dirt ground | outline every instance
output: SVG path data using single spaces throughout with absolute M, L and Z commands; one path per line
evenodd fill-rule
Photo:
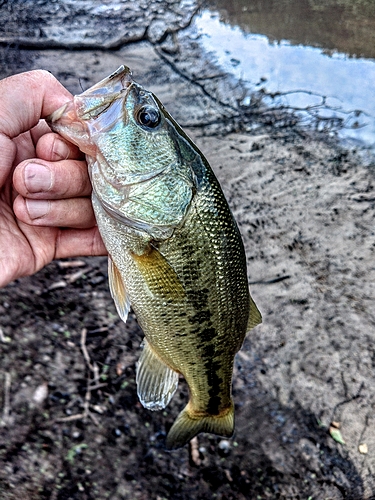
M 122 7 L 105 16 L 112 29 L 99 31 L 101 10 L 89 10 L 107 2 L 76 2 L 35 2 L 38 8 L 16 13 L 22 2 L 1 3 L 0 77 L 34 68 L 49 69 L 75 94 L 102 78 L 124 63 L 132 68 L 136 80 L 155 92 L 204 152 L 218 176 L 240 228 L 245 243 L 252 294 L 263 315 L 263 324 L 250 333 L 236 359 L 233 390 L 236 407 L 236 432 L 232 440 L 202 433 L 190 446 L 170 453 L 164 449 L 165 435 L 188 398 L 184 382 L 165 411 L 153 412 L 143 409 L 136 397 L 135 368 L 143 335 L 132 313 L 126 325 L 119 320 L 108 290 L 106 258 L 86 258 L 54 262 L 35 276 L 15 281 L 0 291 L 0 498 L 6 500 L 96 500 L 281 499 L 375 499 L 375 361 L 374 264 L 375 164 L 341 147 L 332 133 L 302 129 L 293 114 L 265 109 L 260 95 L 253 95 L 249 106 L 240 105 L 246 92 L 239 82 L 231 80 L 201 52 L 193 26 L 188 23 L 196 7 L 194 2 L 111 2 Z M 74 51 L 74 28 L 89 47 Z M 125 35 L 116 24 L 121 16 L 130 21 Z M 116 50 L 102 50 L 103 43 L 113 43 Z M 115 26 L 116 40 L 107 42 Z

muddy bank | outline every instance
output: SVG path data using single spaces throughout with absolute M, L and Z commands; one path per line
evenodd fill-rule
M 107 287 L 106 258 L 82 259 L 67 263 L 55 262 L 35 276 L 19 280 L 0 291 L 0 414 L 0 498 L 9 499 L 212 499 L 303 499 L 374 499 L 375 486 L 374 383 L 374 241 L 375 183 L 373 166 L 364 167 L 354 153 L 343 150 L 333 137 L 301 129 L 293 115 L 267 111 L 256 95 L 245 110 L 241 104 L 245 90 L 215 67 L 197 47 L 193 26 L 181 31 L 177 28 L 187 22 L 196 5 L 188 3 L 179 10 L 177 1 L 167 15 L 160 11 L 156 26 L 165 37 L 148 38 L 109 52 L 98 49 L 70 51 L 60 48 L 38 50 L 5 45 L 1 51 L 1 76 L 31 68 L 50 69 L 73 93 L 80 92 L 124 63 L 131 67 L 137 80 L 154 91 L 193 138 L 210 161 L 224 189 L 244 239 L 252 294 L 263 314 L 264 323 L 251 332 L 237 358 L 234 377 L 234 396 L 236 404 L 236 432 L 232 441 L 201 434 L 192 447 L 167 453 L 164 448 L 165 435 L 188 396 L 184 383 L 164 412 L 150 412 L 142 408 L 136 397 L 135 370 L 142 334 L 133 315 L 125 326 L 118 318 Z M 345 445 L 332 439 L 332 422 L 336 422 Z M 143 33 L 152 23 L 140 14 L 135 24 L 142 22 Z M 41 2 L 40 18 L 47 23 L 46 2 Z M 70 4 L 56 3 L 62 10 L 71 8 Z M 174 9 L 181 17 L 169 18 Z M 61 26 L 70 17 L 58 18 Z M 156 8 L 157 2 L 144 2 Z M 36 37 L 28 31 L 23 37 Z M 85 2 L 80 2 L 83 17 Z

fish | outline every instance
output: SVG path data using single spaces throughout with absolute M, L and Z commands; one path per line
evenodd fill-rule
M 247 332 L 263 320 L 249 292 L 245 252 L 241 235 L 219 183 L 203 154 L 167 111 L 157 97 L 134 80 L 128 67 L 120 66 L 115 72 L 68 102 L 49 116 L 47 120 L 52 130 L 78 146 L 86 155 L 92 187 L 92 201 L 98 227 L 108 253 L 108 273 L 109 287 L 120 317 L 125 323 L 131 306 L 144 333 L 143 348 L 136 369 L 137 394 L 143 406 L 151 411 L 166 408 L 177 388 L 180 375 L 186 379 L 189 390 L 189 402 L 177 417 L 166 436 L 166 448 L 173 449 L 181 447 L 202 431 L 231 438 L 234 431 L 234 405 L 232 395 L 233 360 L 242 345 Z

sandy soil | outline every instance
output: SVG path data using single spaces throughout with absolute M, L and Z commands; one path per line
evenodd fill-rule
M 143 409 L 137 400 L 134 377 L 142 334 L 133 315 L 125 326 L 117 316 L 107 286 L 106 258 L 95 258 L 53 263 L 34 277 L 19 280 L 0 291 L 0 499 L 130 499 L 368 499 L 375 498 L 374 367 L 374 242 L 375 182 L 373 165 L 364 165 L 356 153 L 344 150 L 331 135 L 300 128 L 294 116 L 265 110 L 256 95 L 249 109 L 238 105 L 245 92 L 241 85 L 224 76 L 198 49 L 192 28 L 178 32 L 179 17 L 165 22 L 177 32 L 163 38 L 166 28 L 159 19 L 150 32 L 160 34 L 106 53 L 99 49 L 68 51 L 61 48 L 40 51 L 4 46 L 1 52 L 1 75 L 33 68 L 47 68 L 75 93 L 104 77 L 123 63 L 131 67 L 137 80 L 154 91 L 195 140 L 212 165 L 224 189 L 245 241 L 252 294 L 263 314 L 264 323 L 252 331 L 235 361 L 234 394 L 236 405 L 236 433 L 232 440 L 202 434 L 189 447 L 169 453 L 164 448 L 165 435 L 188 396 L 184 383 L 165 411 L 153 413 Z

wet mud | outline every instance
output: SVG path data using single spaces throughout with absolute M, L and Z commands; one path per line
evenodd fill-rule
M 193 2 L 114 2 L 112 15 L 98 9 L 103 2 L 36 2 L 26 12 L 28 2 L 15 2 L 1 4 L 0 77 L 37 67 L 49 70 L 75 94 L 99 80 L 124 63 L 132 68 L 135 79 L 154 91 L 204 152 L 219 178 L 244 239 L 252 294 L 263 315 L 263 324 L 250 333 L 236 359 L 233 388 L 236 410 L 236 431 L 232 440 L 202 433 L 186 448 L 171 452 L 165 450 L 165 436 L 187 399 L 187 388 L 183 381 L 169 406 L 163 412 L 151 412 L 141 407 L 136 395 L 135 368 L 143 335 L 133 314 L 125 326 L 118 318 L 108 289 L 106 258 L 85 258 L 54 262 L 35 276 L 18 280 L 0 291 L 0 498 L 5 500 L 184 499 L 375 499 L 375 435 L 374 260 L 375 166 L 365 165 L 356 153 L 342 148 L 331 131 L 316 132 L 300 125 L 293 114 L 265 108 L 259 95 L 251 96 L 249 107 L 241 105 L 246 91 L 239 82 L 223 74 L 199 48 L 191 18 L 198 6 Z M 102 47 L 121 38 L 121 43 L 110 50 Z

